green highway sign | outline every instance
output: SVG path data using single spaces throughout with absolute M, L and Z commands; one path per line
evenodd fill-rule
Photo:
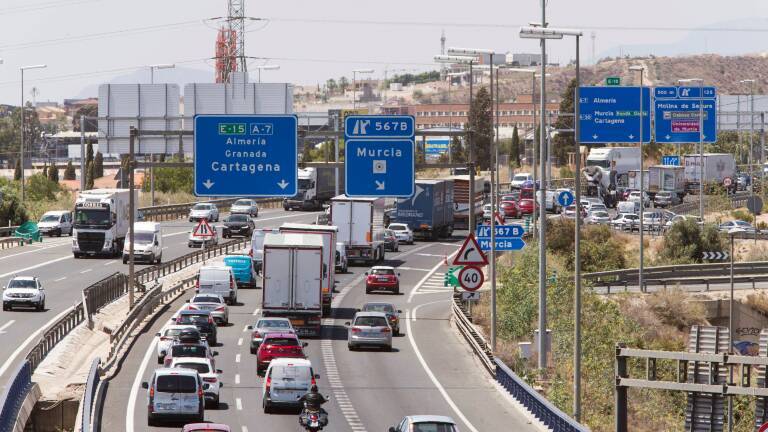
M 444 275 L 444 286 L 446 287 L 450 286 L 455 287 L 459 286 L 458 275 L 459 271 L 464 267 L 462 266 L 453 266 L 455 267 L 450 267 L 448 271 Z
M 619 86 L 620 84 L 620 77 L 607 77 L 606 80 L 606 85 L 609 86 Z

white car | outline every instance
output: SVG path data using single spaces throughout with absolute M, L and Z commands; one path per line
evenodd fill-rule
M 231 205 L 230 210 L 230 214 L 246 214 L 252 217 L 258 217 L 259 210 L 258 205 L 256 201 L 252 199 L 241 199 L 236 201 Z
M 703 224 L 698 216 L 684 215 L 675 215 L 666 222 L 665 227 L 667 229 L 672 228 L 670 227 L 676 223 L 691 219 L 695 221 L 697 225 L 702 226 Z
M 219 222 L 219 211 L 216 205 L 211 203 L 198 203 L 191 207 L 188 219 L 191 222 L 198 221 L 204 219 L 215 222 Z
M 531 173 L 519 173 L 515 174 L 510 182 L 510 188 L 515 189 L 520 189 L 526 181 L 533 181 L 533 177 Z
M 640 191 L 632 191 L 629 196 L 627 200 L 631 202 L 639 202 L 641 199 Z M 642 199 L 643 207 L 647 208 L 650 207 L 650 203 L 651 203 L 650 197 L 647 193 L 643 192 L 643 197 Z
M 16 306 L 20 307 L 33 308 L 38 311 L 45 311 L 45 291 L 39 280 L 35 277 L 27 276 L 20 276 L 12 278 L 4 289 L 2 297 L 4 311 L 12 310 Z
M 196 326 L 186 325 L 169 325 L 157 334 L 158 339 L 157 348 L 157 360 L 159 364 L 162 364 L 165 357 L 169 349 L 174 342 L 178 334 L 183 330 L 188 329 L 192 329 L 196 330 Z
M 635 229 L 639 229 L 639 216 L 635 214 L 625 213 L 621 213 L 614 218 L 611 223 L 615 229 L 634 231 Z
M 610 221 L 610 216 L 608 212 L 601 210 L 596 210 L 598 211 L 592 210 L 594 211 L 590 211 L 584 221 L 588 224 L 608 224 Z
M 215 369 L 212 361 L 208 358 L 192 357 L 179 357 L 172 360 L 170 367 L 175 368 L 189 369 L 197 371 L 203 382 L 202 387 L 204 397 L 206 405 L 218 408 L 220 399 L 219 395 L 221 387 L 223 387 L 219 374 L 223 372 Z
M 187 310 L 201 310 L 210 312 L 211 316 L 218 325 L 227 325 L 229 322 L 229 311 L 228 306 L 224 299 L 221 295 L 212 293 L 198 293 L 188 302 Z
M 141 383 L 141 387 L 147 390 L 148 426 L 155 426 L 158 421 L 166 419 L 183 420 L 190 422 L 203 422 L 205 418 L 205 406 L 203 396 L 203 385 L 201 377 L 195 370 L 179 368 L 161 368 L 155 370 L 150 380 Z
M 414 431 L 459 432 L 455 422 L 452 418 L 444 416 L 428 415 L 413 415 L 411 416 L 404 417 L 398 425 L 390 427 L 388 432 L 410 432 Z
M 401 223 L 391 223 L 387 229 L 393 231 L 399 243 L 414 244 L 414 235 L 412 231 L 407 224 Z
M 205 246 L 207 247 L 218 244 L 219 240 L 218 230 L 213 226 L 209 225 L 210 227 L 210 232 L 206 229 L 205 233 L 201 232 L 197 232 L 193 229 L 190 233 L 188 239 L 188 247 L 201 247 Z

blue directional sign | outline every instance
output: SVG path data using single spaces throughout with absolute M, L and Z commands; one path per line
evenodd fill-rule
M 514 251 L 521 250 L 526 245 L 522 238 L 525 231 L 522 225 L 513 224 L 509 225 L 495 225 L 495 251 Z M 490 235 L 491 231 L 489 225 L 479 225 L 476 230 L 477 241 L 483 251 L 487 251 L 491 249 L 491 242 Z
M 676 155 L 664 155 L 666 156 L 662 156 L 661 165 L 667 165 L 680 166 L 680 157 Z
M 567 190 L 563 191 L 561 191 L 558 195 L 558 204 L 562 207 L 567 207 L 571 205 L 575 200 L 574 194 L 571 192 Z
M 361 115 L 347 117 L 345 121 L 345 170 L 346 192 L 347 196 L 368 197 L 410 197 L 414 194 L 415 174 L 415 135 L 414 118 L 410 116 L 387 116 Z
M 715 142 L 717 137 L 716 104 L 716 89 L 712 87 L 657 87 L 654 91 L 655 137 L 657 143 L 688 143 L 697 142 L 701 139 L 705 142 Z M 703 133 L 700 134 L 700 103 L 703 110 Z M 699 96 L 703 89 L 703 99 Z
M 298 174 L 297 145 L 297 133 L 298 121 L 295 115 L 199 115 L 194 117 L 194 190 L 196 196 L 246 196 L 261 197 L 294 196 L 297 192 Z
M 639 87 L 580 87 L 579 110 L 580 142 L 584 144 L 605 143 L 638 143 L 640 134 L 640 121 L 641 91 Z M 650 88 L 644 87 L 642 91 L 643 123 L 643 143 L 649 143 L 651 138 L 651 115 Z

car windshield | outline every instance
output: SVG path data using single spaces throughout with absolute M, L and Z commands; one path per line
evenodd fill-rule
M 197 381 L 194 376 L 168 375 L 162 375 L 157 378 L 156 388 L 158 392 L 169 393 L 195 393 L 197 389 Z
M 9 282 L 8 287 L 9 288 L 35 288 L 37 287 L 36 282 L 35 280 L 21 279 L 14 279 Z
M 268 337 L 264 342 L 265 345 L 282 346 L 298 346 L 298 340 L 294 338 L 282 337 Z
M 354 326 L 380 327 L 387 327 L 387 322 L 384 317 L 372 316 L 364 316 L 362 317 L 358 317 L 355 321 Z
M 180 315 L 177 319 L 177 323 L 184 324 L 204 324 L 208 322 L 208 315 Z
M 427 423 L 418 423 L 412 425 L 412 432 L 456 432 L 454 425 L 445 423 L 436 423 L 431 422 Z
M 236 215 L 232 215 L 227 218 L 227 221 L 232 222 L 247 222 L 249 219 L 247 215 L 237 214 Z
M 209 210 L 211 209 L 211 205 L 209 204 L 197 204 L 192 207 L 192 210 Z
M 239 200 L 234 203 L 235 206 L 251 206 L 252 204 L 253 203 L 249 200 Z
M 738 220 L 740 221 L 735 221 L 735 224 L 739 226 L 746 227 L 751 227 L 751 224 L 748 223 L 744 221 L 742 221 Z
M 47 215 L 44 215 L 40 220 L 40 222 L 58 222 L 59 220 L 59 215 L 56 215 L 51 214 Z
M 589 157 L 586 161 L 586 166 L 597 166 L 606 169 L 610 168 L 611 161 L 603 159 L 602 160 L 590 159 L 589 160 Z
M 75 218 L 74 218 L 76 227 L 82 226 L 111 227 L 111 219 L 109 210 L 106 208 L 78 208 L 75 212 Z
M 667 192 L 659 192 L 658 191 L 657 196 L 662 197 L 670 197 L 671 195 L 671 193 Z
M 182 363 L 176 363 L 173 367 L 180 368 L 185 368 L 195 370 L 199 373 L 203 374 L 211 372 L 208 364 L 202 363 L 196 363 L 184 362 Z
M 393 269 L 383 269 L 380 268 L 376 269 L 372 269 L 370 273 L 373 275 L 394 275 L 395 273 Z
M 288 364 L 290 365 L 276 365 L 271 368 L 271 379 L 278 381 L 300 381 L 307 382 L 311 380 L 311 368 L 304 366 L 298 366 Z
M 150 232 L 136 232 L 134 235 L 135 242 L 138 243 L 152 243 L 154 240 L 154 233 Z
M 407 229 L 408 228 L 404 225 L 399 225 L 393 224 L 389 226 L 389 229 L 393 231 L 406 231 Z
M 639 219 L 639 215 L 629 214 L 624 216 L 625 219 L 635 220 Z
M 282 320 L 259 320 L 257 327 L 260 328 L 265 328 L 290 329 L 291 327 L 290 322 Z
M 211 295 L 196 295 L 191 301 L 191 303 L 223 303 L 222 299 L 220 297 Z
M 514 176 L 513 181 L 523 181 L 528 180 L 529 176 L 524 174 L 519 174 Z
M 367 304 L 363 307 L 362 311 L 375 312 L 382 312 L 391 313 L 395 311 L 393 305 L 389 304 L 379 304 L 373 303 L 375 304 Z

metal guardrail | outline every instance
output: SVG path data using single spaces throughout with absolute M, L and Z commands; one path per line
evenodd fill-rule
M 469 343 L 471 347 L 486 369 L 493 377 L 496 373 L 496 368 L 493 361 L 494 359 L 493 353 L 485 340 L 473 327 L 471 318 L 460 303 L 460 297 L 455 297 L 452 305 L 452 309 L 456 324 L 460 332 Z
M 8 238 L 4 238 L 0 239 L 0 250 L 1 250 L 14 247 L 19 246 L 24 244 L 24 240 L 20 238 L 14 237 L 6 237 Z
M 94 397 L 100 382 L 100 365 L 101 361 L 100 357 L 96 357 L 93 361 L 90 368 L 81 404 L 81 419 L 80 432 L 90 432 L 91 430 L 92 409 L 94 404 Z
M 16 420 L 20 410 L 32 386 L 32 368 L 30 362 L 24 361 L 15 370 L 8 384 L 0 397 L 0 432 L 13 432 Z
M 89 323 L 94 315 L 103 307 L 119 298 L 128 292 L 128 276 L 121 272 L 117 272 L 93 284 L 83 290 L 83 296 L 88 316 Z
M 36 368 L 46 357 L 51 350 L 73 329 L 85 320 L 85 311 L 82 301 L 71 308 L 66 314 L 47 329 L 36 344 L 25 357 L 30 364 L 32 373 Z
M 197 203 L 193 202 L 189 203 L 173 204 L 139 208 L 138 210 L 142 213 L 144 220 L 151 221 L 161 221 L 177 219 L 187 216 L 191 207 Z M 270 198 L 265 198 L 256 200 L 261 208 L 274 208 L 282 205 L 282 199 Z M 206 201 L 206 203 L 216 204 L 220 211 L 229 209 L 232 203 L 241 198 L 226 198 L 216 200 Z
M 497 357 L 494 361 L 496 365 L 496 380 L 517 400 L 529 410 L 544 424 L 556 432 L 586 432 L 590 430 L 585 426 L 580 424 L 559 409 L 555 406 L 518 376 Z
M 4 237 L 11 236 L 19 226 L 9 226 L 5 227 L 0 227 L 0 237 Z

